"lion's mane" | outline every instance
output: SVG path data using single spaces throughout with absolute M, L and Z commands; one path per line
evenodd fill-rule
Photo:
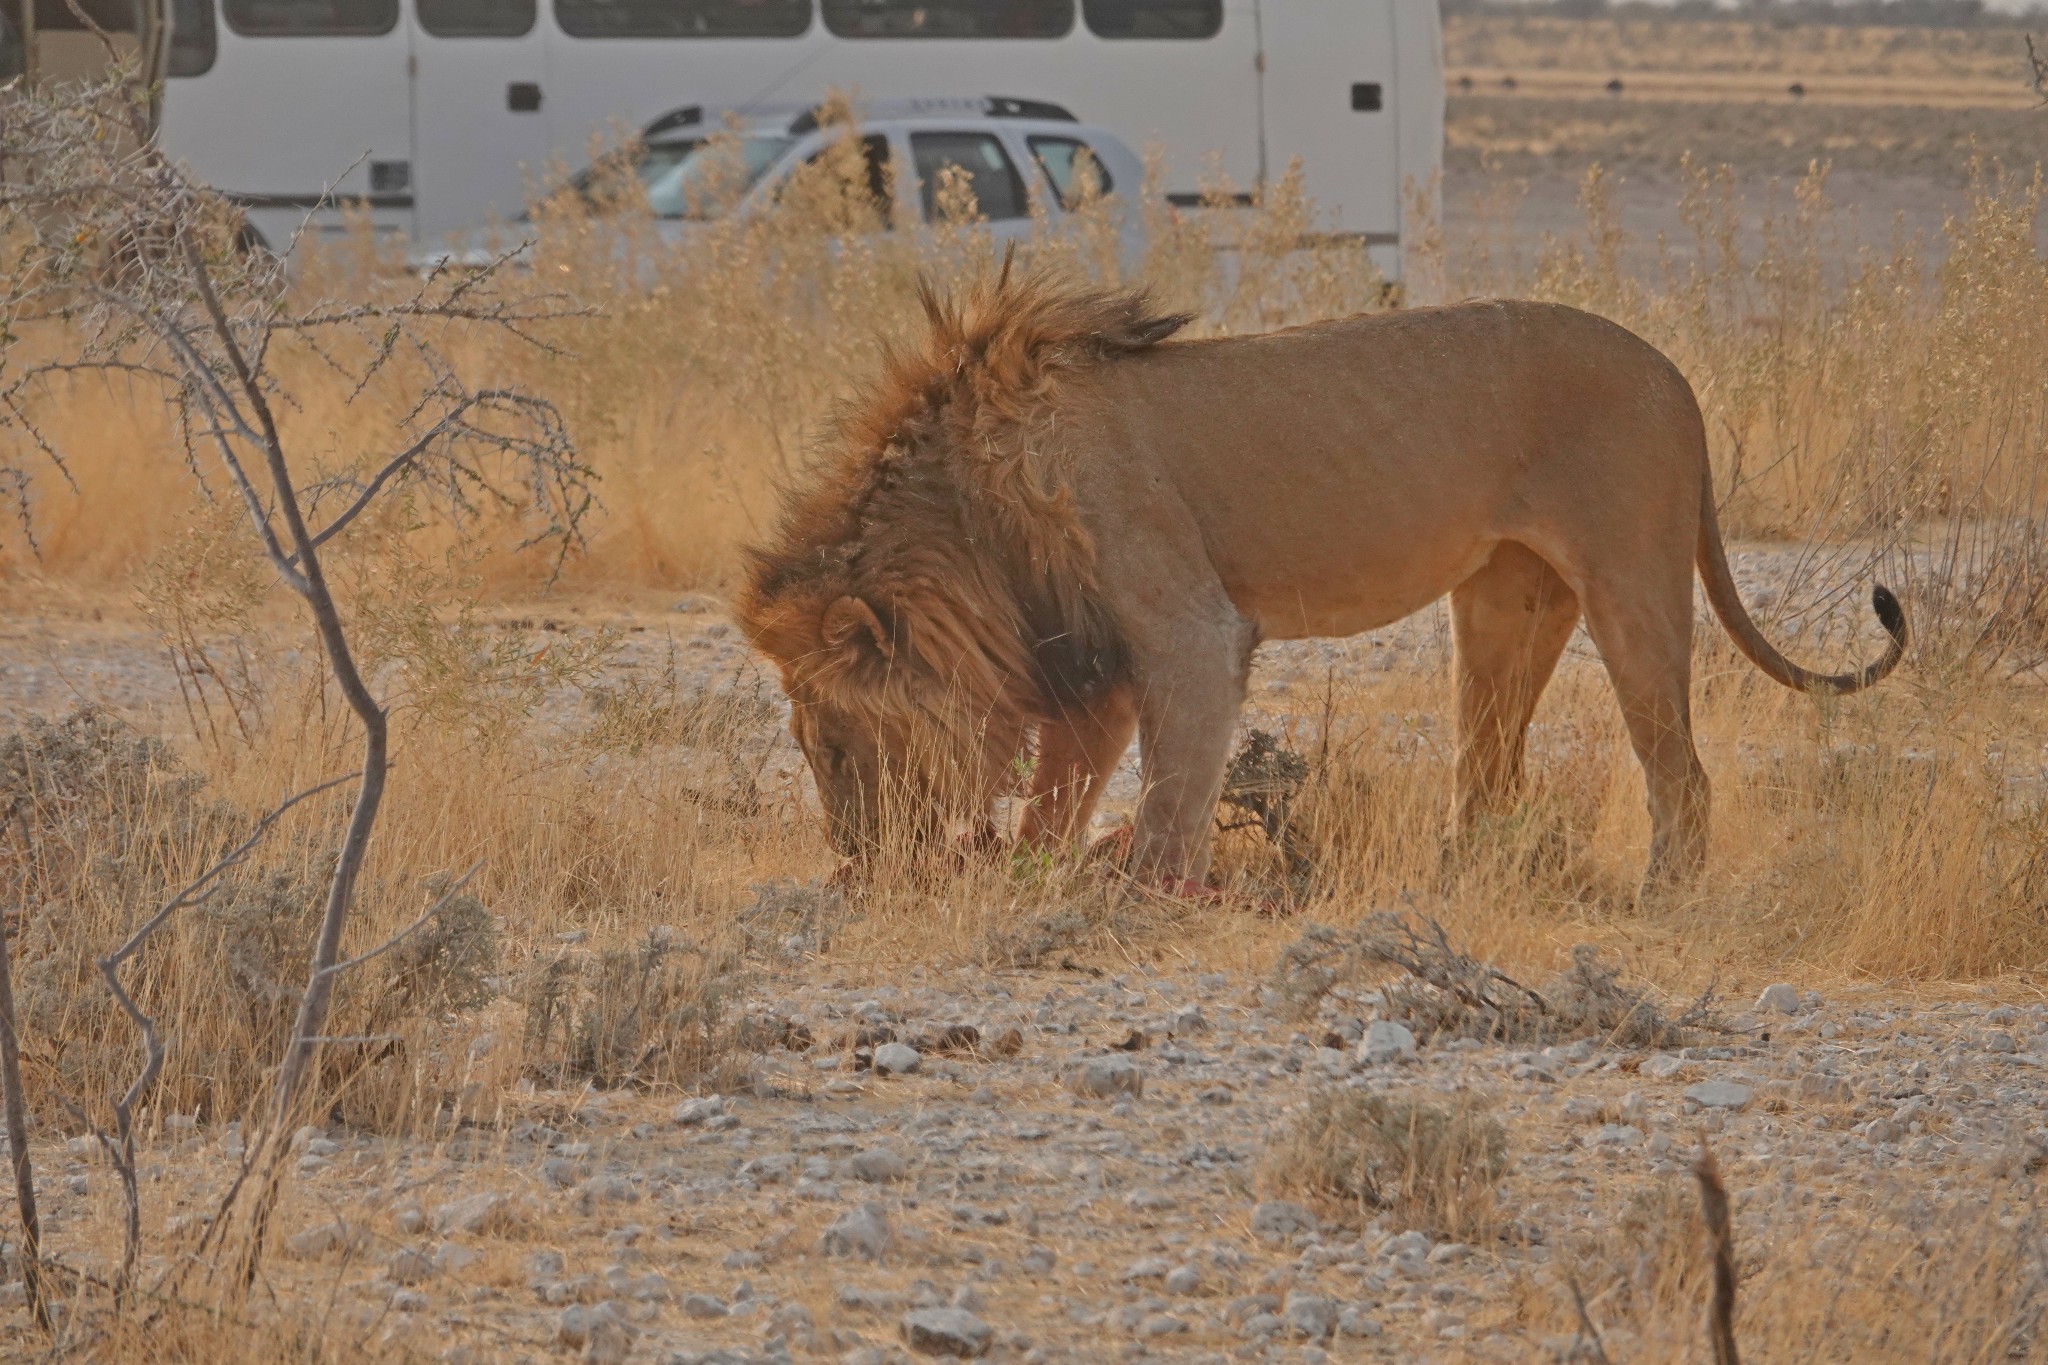
M 1079 372 L 1149 348 L 1186 324 L 1187 316 L 1157 313 L 1141 293 L 1084 288 L 1050 277 L 1015 280 L 1006 266 L 1000 277 L 954 298 L 924 283 L 919 292 L 928 323 L 921 345 L 887 354 L 881 376 L 843 407 L 820 468 L 786 497 L 779 524 L 766 543 L 754 549 L 735 615 L 751 640 L 814 694 L 861 712 L 897 721 L 936 708 L 939 690 L 1002 730 L 1051 717 L 1121 679 L 1126 663 L 1121 637 L 1097 593 L 1095 545 L 1075 514 L 1058 421 L 1062 389 Z M 843 596 L 859 597 L 876 612 L 887 650 L 834 648 L 820 625 L 826 608 Z

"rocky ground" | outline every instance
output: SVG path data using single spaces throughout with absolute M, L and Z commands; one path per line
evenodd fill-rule
M 932 975 L 914 968 L 897 983 L 796 975 L 778 980 L 772 1008 L 794 1046 L 763 1053 L 741 1093 L 683 1100 L 517 1089 L 494 1117 L 431 1147 L 309 1129 L 301 1134 L 300 1181 L 273 1287 L 330 1304 L 334 1325 L 382 1348 L 447 1361 L 894 1361 L 918 1354 L 1009 1360 L 1516 1360 L 1574 1357 L 1574 1334 L 1545 1325 L 1527 1298 L 1567 1293 L 1557 1267 L 1611 1232 L 1620 1211 L 1660 1185 L 1686 1193 L 1696 1142 L 1711 1141 L 1735 1196 L 1737 1239 L 1749 1250 L 1805 1236 L 1819 1213 L 1847 1229 L 1872 1227 L 1902 1202 L 1997 1177 L 2035 1158 L 2048 1082 L 2048 1008 L 1971 1002 L 1913 1005 L 1828 1001 L 1784 983 L 1700 1044 L 1644 1051 L 1582 1039 L 1545 1048 L 1431 1041 L 1376 1018 L 1381 995 L 1340 989 L 1304 1019 L 1285 980 L 1202 973 Z M 1485 1097 L 1506 1129 L 1508 1164 L 1491 1226 L 1463 1242 L 1273 1196 L 1270 1146 L 1310 1095 L 1333 1086 L 1397 1095 Z M 174 1124 L 145 1163 L 152 1190 L 173 1186 L 173 1229 L 219 1184 L 238 1136 Z M 111 1180 L 80 1140 L 46 1158 L 47 1217 L 58 1240 Z M 1610 1327 L 1606 1348 L 1627 1360 L 1627 1331 Z

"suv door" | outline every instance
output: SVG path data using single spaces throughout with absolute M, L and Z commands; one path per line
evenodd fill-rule
M 915 179 L 921 216 L 928 225 L 941 223 L 944 210 L 952 206 L 950 184 L 972 196 L 973 205 L 998 243 L 1028 238 L 1032 230 L 1030 192 L 1023 172 L 1002 136 L 986 125 L 977 127 L 916 129 L 910 132 L 911 172 Z

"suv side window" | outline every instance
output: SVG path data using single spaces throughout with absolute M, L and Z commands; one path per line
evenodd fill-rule
M 927 222 L 939 221 L 938 198 L 943 168 L 955 165 L 966 175 L 980 214 L 992 222 L 1029 216 L 1029 206 L 1022 178 L 998 137 L 991 133 L 967 131 L 912 132 L 910 139 L 915 171 L 920 181 L 923 213 Z
M 1076 138 L 1035 134 L 1027 139 L 1030 151 L 1049 182 L 1061 208 L 1071 210 L 1080 206 L 1090 190 L 1097 196 L 1109 194 L 1114 188 L 1112 178 L 1100 159 L 1086 143 Z

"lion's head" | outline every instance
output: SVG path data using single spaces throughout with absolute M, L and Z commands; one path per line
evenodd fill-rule
M 923 289 L 928 330 L 921 348 L 889 356 L 883 377 L 845 408 L 815 478 L 790 493 L 774 538 L 755 550 L 735 615 L 752 643 L 776 663 L 792 705 L 792 728 L 816 780 L 834 847 L 851 854 L 872 845 L 888 814 L 913 833 L 935 836 L 956 818 L 978 816 L 1008 787 L 1033 725 L 1121 680 L 1125 663 L 1120 634 L 1096 595 L 1094 543 L 1073 512 L 1065 456 L 1053 435 L 1064 375 L 1155 344 L 1188 320 L 1152 312 L 1140 294 L 1073 288 L 1054 279 L 1014 282 L 1006 265 L 1001 277 L 958 302 Z

